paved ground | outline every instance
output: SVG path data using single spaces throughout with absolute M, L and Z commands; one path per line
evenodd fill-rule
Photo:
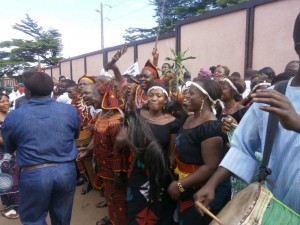
M 85 203 L 89 204 L 86 207 L 82 208 L 82 204 L 85 196 L 80 194 L 81 190 L 81 186 L 79 186 L 76 191 L 75 196 L 72 215 L 71 225 L 95 225 L 97 220 L 99 220 L 106 215 L 107 215 L 107 211 L 105 207 L 100 209 L 95 207 L 95 204 L 100 201 L 103 200 L 103 197 L 99 197 L 99 193 L 95 190 L 91 190 L 86 196 Z M 0 225 L 21 225 L 21 223 L 19 219 L 11 220 L 7 219 L 4 217 L 0 215 Z M 48 225 L 52 224 L 51 223 L 49 218 L 47 218 L 47 221 Z M 2 208 L 1 203 L 0 204 L 0 208 Z

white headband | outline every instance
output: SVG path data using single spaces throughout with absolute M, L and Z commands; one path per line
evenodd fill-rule
M 147 93 L 148 95 L 150 91 L 156 89 L 160 89 L 162 92 L 163 90 L 163 92 L 168 98 L 168 94 L 167 91 L 163 88 L 159 86 L 152 86 L 152 87 L 148 89 Z
M 233 88 L 235 92 L 241 96 L 242 94 L 241 92 L 240 94 L 236 87 L 232 82 L 232 81 L 227 78 L 226 78 L 222 80 L 225 81 Z
M 271 85 L 271 83 L 268 83 L 264 81 L 265 82 L 259 83 L 253 87 L 252 92 L 253 92 L 260 86 L 265 86 L 270 87 Z
M 219 103 L 223 110 L 224 109 L 224 105 L 222 101 L 220 99 L 214 100 L 213 100 L 205 89 L 198 84 L 194 82 L 188 81 L 187 83 L 186 81 L 186 86 L 188 87 L 192 85 L 194 86 L 202 92 L 202 93 L 208 97 L 210 102 L 212 103 L 211 108 L 214 114 L 216 115 L 216 106 L 219 101 Z

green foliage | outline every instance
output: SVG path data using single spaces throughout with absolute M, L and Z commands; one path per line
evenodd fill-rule
M 196 57 L 190 56 L 186 57 L 185 55 L 188 50 L 188 49 L 183 52 L 181 52 L 175 53 L 177 52 L 173 49 L 171 49 L 171 50 L 173 57 L 166 57 L 165 60 L 167 61 L 171 61 L 173 62 L 171 66 L 171 71 L 165 71 L 167 72 L 162 75 L 165 76 L 168 72 L 172 72 L 174 74 L 174 78 L 169 81 L 169 87 L 170 91 L 172 88 L 170 86 L 174 85 L 176 89 L 177 94 L 179 92 L 178 87 L 180 82 L 183 83 L 184 83 L 183 79 L 183 75 L 187 70 L 184 65 L 183 62 L 183 61 L 191 59 L 196 59 Z
M 153 37 L 155 34 L 155 30 L 153 29 L 135 28 L 131 28 L 133 27 L 126 29 L 126 34 L 122 37 L 124 38 L 126 42 L 130 42 L 145 39 L 151 37 Z
M 159 31 L 160 34 L 170 33 L 175 31 L 176 23 L 194 16 L 200 15 L 207 12 L 218 9 L 227 7 L 241 3 L 249 1 L 250 0 L 149 0 L 150 4 L 155 6 L 155 17 L 158 25 L 160 23 L 160 19 L 161 11 L 164 5 L 163 17 Z M 157 32 L 158 26 L 150 29 L 132 28 L 128 28 L 125 35 L 123 37 L 127 41 L 134 41 L 155 36 Z
M 0 42 L 0 76 L 6 75 L 9 76 L 20 73 L 21 71 L 31 69 L 36 69 L 39 58 L 41 63 L 47 66 L 57 65 L 60 59 L 62 59 L 60 55 L 62 50 L 61 34 L 55 29 L 51 28 L 46 31 L 27 15 L 26 14 L 26 19 L 12 26 L 12 28 L 28 35 L 30 38 L 29 40 L 17 39 L 13 39 L 9 41 Z

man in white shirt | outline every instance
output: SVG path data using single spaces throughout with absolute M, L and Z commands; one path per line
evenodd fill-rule
M 65 79 L 66 80 L 62 80 L 59 85 L 59 92 L 60 96 L 56 99 L 57 102 L 61 102 L 67 104 L 71 104 L 72 99 L 70 99 L 68 95 L 67 88 L 68 88 L 75 85 L 75 82 L 73 80 Z

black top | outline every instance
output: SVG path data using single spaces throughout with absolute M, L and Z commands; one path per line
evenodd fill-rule
M 162 125 L 155 124 L 148 122 L 154 135 L 164 151 L 166 151 L 169 145 L 170 138 L 171 134 L 176 134 L 181 126 L 180 120 L 176 119 L 175 120 L 166 124 Z
M 170 139 L 171 134 L 175 134 L 178 130 L 180 128 L 181 124 L 178 119 L 175 119 L 175 120 L 169 123 L 163 125 L 159 125 L 150 123 L 149 124 L 154 135 L 157 139 L 158 142 L 161 146 L 164 152 L 165 156 L 166 163 L 169 164 L 167 154 L 168 147 Z M 129 186 L 134 187 L 139 187 L 146 183 L 148 181 L 148 177 L 146 174 L 146 169 L 144 164 L 143 155 L 139 155 L 141 156 L 137 156 L 133 163 L 133 168 L 134 168 L 131 172 L 131 174 L 128 181 Z
M 182 127 L 177 134 L 175 142 L 176 146 L 176 150 L 179 155 L 180 160 L 184 163 L 189 164 L 193 164 L 202 165 L 204 164 L 201 153 L 201 143 L 207 139 L 214 137 L 220 137 L 224 138 L 221 132 L 221 127 L 222 123 L 217 120 L 211 120 L 203 123 L 193 128 L 186 129 Z M 225 156 L 225 150 L 224 153 Z
M 249 108 L 250 107 L 245 107 L 241 109 L 230 115 L 238 122 L 239 124 L 241 120 Z

